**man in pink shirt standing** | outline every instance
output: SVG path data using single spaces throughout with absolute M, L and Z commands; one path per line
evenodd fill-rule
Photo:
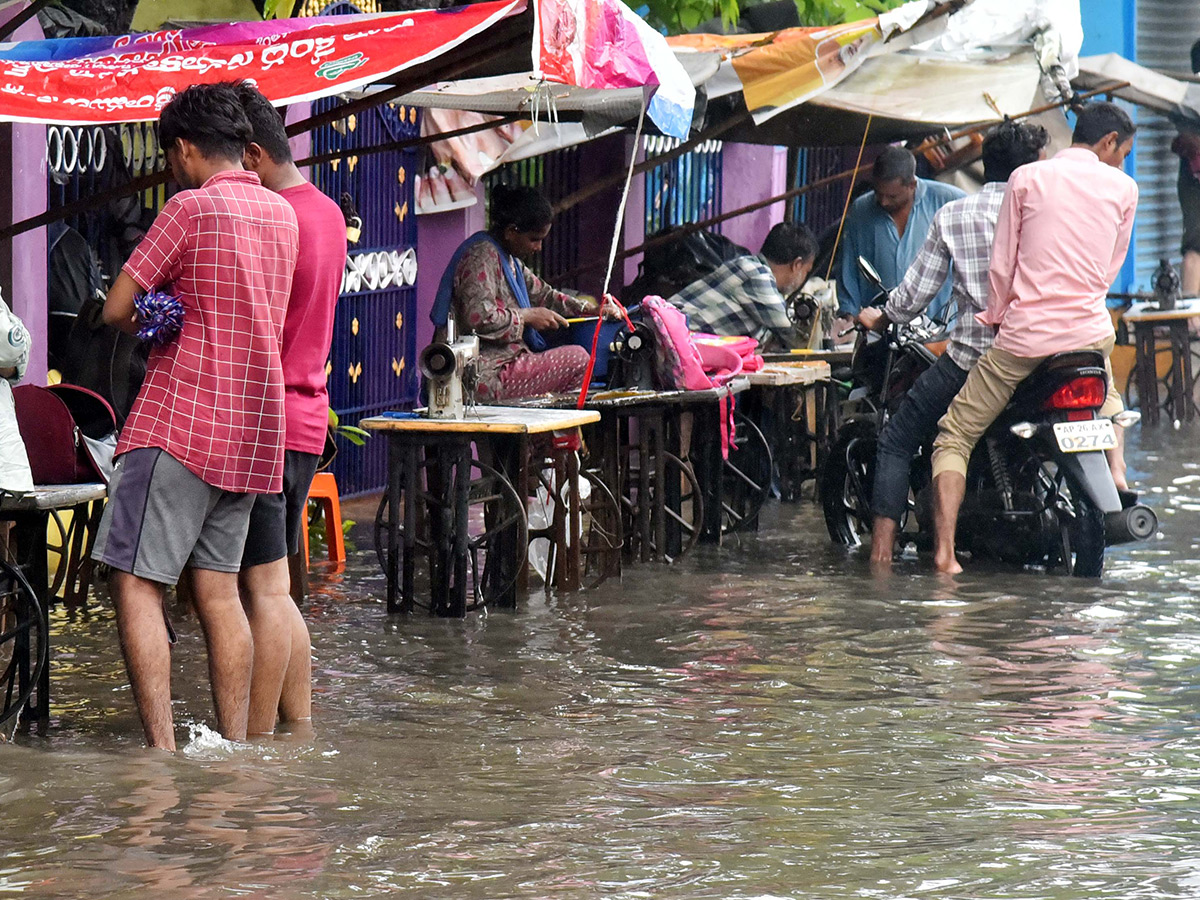
M 161 288 L 178 297 L 185 313 L 179 335 L 150 351 L 146 377 L 122 431 L 93 557 L 113 568 L 111 586 L 122 650 L 148 745 L 175 750 L 170 684 L 171 668 L 170 634 L 163 607 L 165 585 L 176 584 L 185 566 L 192 567 L 195 610 L 206 640 L 213 697 L 221 735 L 238 741 L 246 737 L 254 647 L 250 629 L 238 596 L 237 579 L 254 496 L 282 489 L 284 436 L 284 389 L 279 348 L 298 250 L 298 225 L 292 207 L 243 168 L 242 157 L 252 132 L 236 92 L 226 85 L 195 85 L 176 95 L 160 114 L 158 136 L 175 179 L 185 189 L 169 199 L 109 290 L 103 311 L 106 323 L 137 334 L 136 294 Z
M 325 368 L 331 345 L 335 310 L 347 253 L 346 225 L 340 206 L 305 179 L 293 161 L 282 117 L 249 81 L 234 85 L 253 132 L 243 163 L 293 208 L 298 222 L 300 251 L 284 322 L 281 355 L 284 382 L 285 446 L 282 493 L 258 495 L 252 511 L 238 585 L 254 639 L 254 663 L 248 723 L 249 736 L 273 733 L 277 718 L 295 728 L 311 720 L 311 643 L 305 620 L 290 595 L 288 556 L 298 553 L 308 494 L 327 433 L 329 408 Z
M 1018 385 L 1051 354 L 1086 349 L 1101 350 L 1107 360 L 1116 339 L 1106 303 L 1107 294 L 1122 265 L 1129 245 L 1138 196 L 1137 183 L 1120 169 L 1130 151 L 1136 127 L 1125 112 L 1112 103 L 1094 103 L 1079 111 L 1072 145 L 1049 160 L 1029 164 L 1014 171 L 998 218 L 991 259 L 987 308 L 978 320 L 997 329 L 992 347 L 980 359 L 940 423 L 932 461 L 935 496 L 935 564 L 940 571 L 954 574 L 963 571 L 954 554 L 956 520 L 965 494 L 968 459 L 977 441 L 1005 407 Z M 1122 404 L 1108 369 L 1109 391 L 1100 415 L 1111 416 L 1121 411 Z M 1125 489 L 1123 452 L 1119 447 L 1109 459 L 1118 488 Z M 1119 443 L 1123 441 L 1121 428 L 1116 429 Z

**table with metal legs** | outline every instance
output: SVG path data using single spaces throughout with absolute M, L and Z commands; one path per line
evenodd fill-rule
M 524 511 L 528 493 L 528 437 L 573 429 L 599 420 L 599 413 L 587 411 L 479 406 L 468 412 L 464 420 L 427 418 L 422 415 L 373 417 L 362 420 L 359 426 L 378 433 L 388 440 L 388 486 L 376 518 L 376 547 L 387 578 L 387 603 L 389 612 L 410 612 L 416 603 L 416 571 L 419 560 L 427 563 L 429 588 L 428 607 L 433 614 L 462 617 L 470 609 L 487 602 L 513 606 L 523 574 L 528 532 Z M 576 521 L 566 511 L 564 529 Z

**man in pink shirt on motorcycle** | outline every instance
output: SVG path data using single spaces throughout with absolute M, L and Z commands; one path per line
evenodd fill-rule
M 1093 103 L 1079 111 L 1072 145 L 1048 160 L 1028 164 L 1014 171 L 998 218 L 989 275 L 988 307 L 978 320 L 997 329 L 994 343 L 978 362 L 940 423 L 932 461 L 935 498 L 935 564 L 939 571 L 954 574 L 962 571 L 954 552 L 956 518 L 965 495 L 968 459 L 976 443 L 1007 404 L 1018 385 L 1052 354 L 1085 349 L 1099 350 L 1105 356 L 1109 390 L 1100 414 L 1111 417 L 1123 409 L 1107 360 L 1116 339 L 1105 299 L 1122 265 L 1129 245 L 1138 196 L 1137 184 L 1121 168 L 1132 146 L 1136 127 L 1125 112 L 1112 103 Z M 1118 448 L 1108 457 L 1118 489 L 1125 489 L 1122 429 L 1117 428 Z

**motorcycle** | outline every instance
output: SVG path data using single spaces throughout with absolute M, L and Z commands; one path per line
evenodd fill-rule
M 1125 410 L 1112 420 L 1098 415 L 1108 388 L 1103 356 L 1095 351 L 1075 351 L 1049 357 L 1018 387 L 1011 400 L 980 440 L 969 461 L 966 493 L 957 524 L 958 548 L 972 554 L 1014 564 L 1064 570 L 1078 577 L 1100 577 L 1107 546 L 1148 539 L 1157 529 L 1157 516 L 1131 492 L 1118 492 L 1103 451 L 1117 446 L 1115 428 L 1132 426 L 1141 414 Z M 927 344 L 937 337 L 938 326 L 925 320 L 910 325 L 890 324 L 882 336 L 859 327 L 850 372 L 853 387 L 844 404 L 838 438 L 826 459 L 821 478 L 821 496 L 827 527 L 835 544 L 858 545 L 872 525 L 871 499 L 878 435 L 915 380 L 937 360 Z M 900 527 L 901 536 L 923 550 L 932 546 L 932 440 L 921 449 L 910 470 L 910 503 Z M 874 268 L 860 256 L 859 268 L 879 293 L 873 304 L 886 299 L 886 292 Z

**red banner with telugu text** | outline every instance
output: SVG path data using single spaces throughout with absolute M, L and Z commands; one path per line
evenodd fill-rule
M 154 120 L 173 95 L 192 84 L 250 79 L 276 106 L 314 99 L 363 86 L 445 53 L 504 18 L 525 10 L 525 0 L 501 0 L 442 10 L 242 23 L 101 40 L 107 45 L 97 51 L 95 39 L 81 39 L 75 45 L 85 53 L 61 59 L 62 51 L 73 47 L 65 42 L 51 41 L 11 43 L 0 49 L 0 120 L 68 124 L 103 124 Z

